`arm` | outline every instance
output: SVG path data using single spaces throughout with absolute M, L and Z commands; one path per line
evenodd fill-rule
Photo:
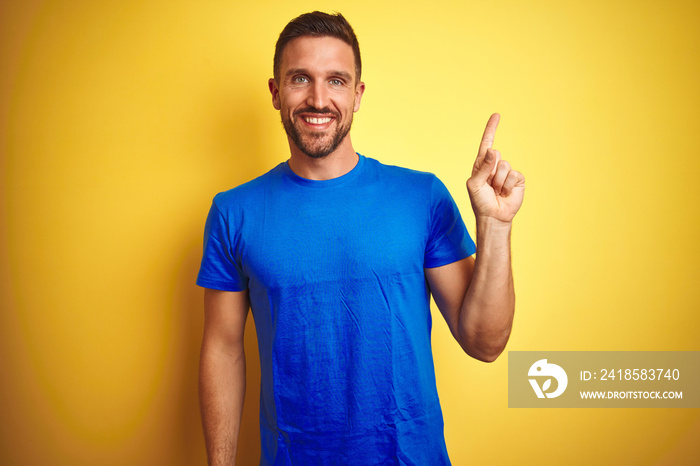
M 476 238 L 477 249 L 476 256 L 443 266 L 426 270 L 426 276 L 435 300 L 453 335 L 467 353 L 474 358 L 488 362 L 494 361 L 504 349 L 510 335 L 513 320 L 515 299 L 511 264 L 510 239 L 512 220 L 522 204 L 524 192 L 524 177 L 519 172 L 512 170 L 508 162 L 502 161 L 499 152 L 491 148 L 499 118 L 495 113 L 488 122 L 471 177 L 467 183 L 477 227 Z
M 477 246 L 476 259 L 472 256 L 445 266 L 426 269 L 426 275 L 435 301 L 447 323 L 452 334 L 468 355 L 486 362 L 493 362 L 503 350 L 509 338 L 513 319 L 515 298 L 510 261 L 510 228 L 497 229 L 499 227 L 485 223 L 477 226 Z
M 246 382 L 245 376 L 244 331 L 249 304 L 247 291 L 233 292 L 205 289 L 205 316 L 204 331 L 200 359 L 199 389 L 200 393 L 200 405 L 209 465 L 233 465 L 235 461 L 237 442 L 243 408 Z

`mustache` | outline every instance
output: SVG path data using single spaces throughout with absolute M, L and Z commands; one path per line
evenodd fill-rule
M 294 112 L 294 116 L 298 116 L 299 114 L 306 113 L 312 113 L 316 114 L 329 115 L 338 118 L 340 117 L 339 113 L 334 111 L 328 107 L 321 109 L 317 109 L 314 107 L 309 106 L 298 110 Z

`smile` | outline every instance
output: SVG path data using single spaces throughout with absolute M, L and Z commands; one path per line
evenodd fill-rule
M 305 117 L 303 118 L 307 123 L 314 124 L 324 124 L 328 123 L 333 119 L 330 117 L 319 118 L 311 117 Z

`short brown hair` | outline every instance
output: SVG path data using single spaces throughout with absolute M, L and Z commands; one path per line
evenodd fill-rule
M 280 68 L 283 51 L 289 41 L 299 37 L 308 36 L 322 37 L 327 36 L 337 38 L 351 46 L 354 54 L 356 77 L 356 82 L 360 80 L 361 72 L 361 61 L 359 45 L 357 38 L 351 26 L 343 16 L 339 12 L 333 15 L 317 11 L 303 14 L 288 23 L 281 33 L 276 44 L 273 66 L 273 72 L 275 80 L 279 83 L 280 75 Z

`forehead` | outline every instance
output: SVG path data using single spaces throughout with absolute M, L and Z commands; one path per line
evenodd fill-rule
M 320 73 L 333 70 L 345 71 L 354 77 L 355 71 L 354 53 L 350 45 L 335 37 L 316 37 L 304 36 L 292 40 L 285 47 L 282 54 L 280 66 L 280 73 L 283 77 L 289 69 L 303 69 Z

